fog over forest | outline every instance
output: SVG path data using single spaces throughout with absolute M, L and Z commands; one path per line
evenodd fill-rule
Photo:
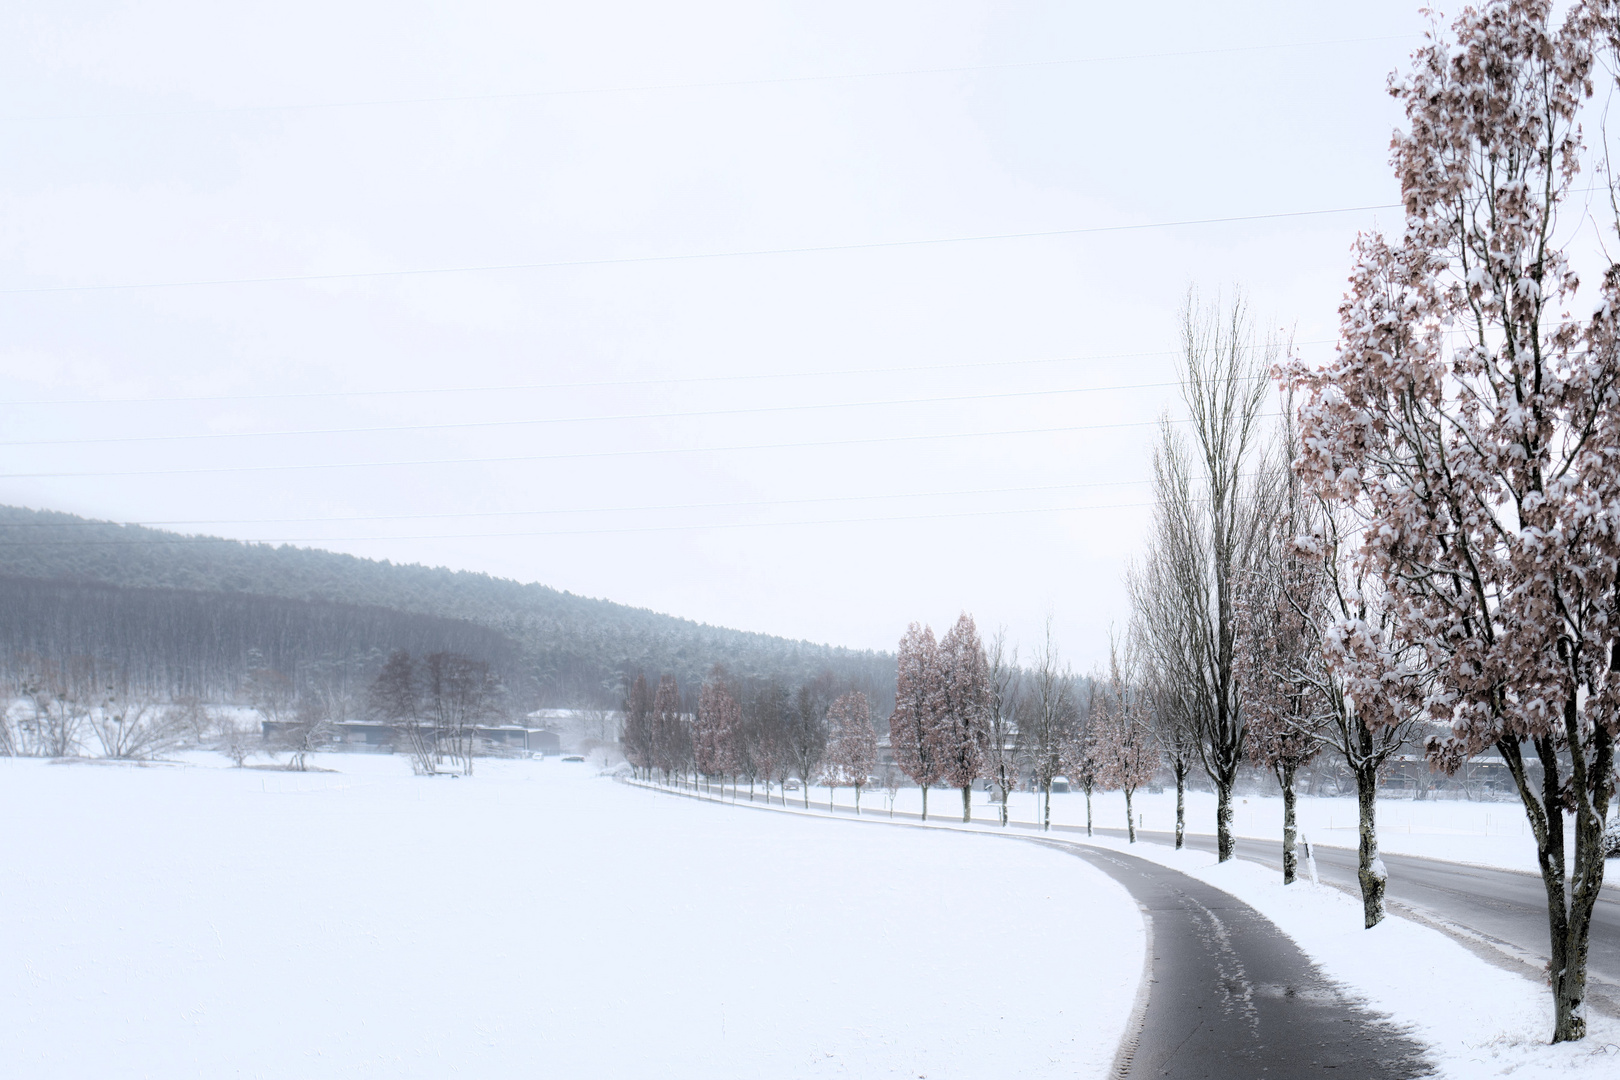
M 261 665 L 285 674 L 299 691 L 326 684 L 366 686 L 392 650 L 458 652 L 489 663 L 503 684 L 506 709 L 618 706 L 637 673 L 668 674 L 695 688 L 716 664 L 742 680 L 772 676 L 794 684 L 830 672 L 837 681 L 859 688 L 886 711 L 893 701 L 893 656 L 745 633 L 482 574 L 394 564 L 294 547 L 249 544 L 86 520 L 69 515 L 0 507 L 0 548 L 6 555 L 0 581 L 0 661 L 14 675 L 39 662 L 166 696 L 237 702 L 248 670 Z

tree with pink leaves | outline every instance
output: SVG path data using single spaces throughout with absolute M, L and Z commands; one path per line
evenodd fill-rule
M 654 765 L 663 773 L 666 783 L 684 768 L 691 758 L 692 747 L 691 732 L 681 708 L 680 694 L 677 682 L 673 675 L 662 675 L 654 697 L 651 721 Z
M 899 644 L 897 660 L 896 703 L 890 722 L 891 749 L 897 766 L 920 787 L 922 795 L 922 819 L 926 821 L 928 788 L 944 777 L 948 756 L 942 742 L 941 662 L 939 649 L 931 629 L 912 622 Z
M 963 823 L 971 822 L 972 784 L 984 775 L 990 734 L 989 713 L 991 690 L 987 658 L 972 617 L 964 613 L 940 642 L 938 672 L 940 683 L 939 738 L 944 757 L 942 780 L 962 791 Z
M 1414 54 L 1413 71 L 1391 86 L 1409 121 L 1392 146 L 1406 212 L 1403 237 L 1362 236 L 1357 246 L 1335 359 L 1318 371 L 1293 363 L 1290 380 L 1305 392 L 1298 473 L 1306 485 L 1362 524 L 1352 558 L 1383 589 L 1387 627 L 1342 620 L 1328 644 L 1355 708 L 1376 726 L 1416 712 L 1450 727 L 1427 745 L 1431 761 L 1454 770 L 1473 754 L 1495 749 L 1513 780 L 1535 841 L 1548 903 L 1555 1043 L 1585 1036 L 1586 963 L 1592 918 L 1604 878 L 1603 832 L 1615 782 L 1614 742 L 1620 726 L 1620 274 L 1597 240 L 1573 259 L 1567 220 L 1607 201 L 1575 195 L 1582 170 L 1615 201 L 1602 158 L 1584 147 L 1578 115 L 1592 97 L 1596 52 L 1616 43 L 1613 4 L 1576 2 L 1555 28 L 1550 0 L 1493 0 L 1465 13 Z M 1573 263 L 1591 259 L 1608 268 L 1593 288 L 1584 289 Z M 1565 817 L 1573 817 L 1574 859 L 1566 849 Z
M 644 675 L 638 673 L 634 682 L 627 687 L 623 710 L 624 720 L 620 734 L 621 750 L 637 776 L 644 779 L 650 777 L 654 762 L 653 731 L 653 698 Z
M 1135 843 L 1135 821 L 1132 801 L 1135 790 L 1150 781 L 1159 765 L 1160 757 L 1146 709 L 1141 684 L 1133 678 L 1131 666 L 1121 661 L 1117 648 L 1111 645 L 1109 674 L 1106 684 L 1094 687 L 1093 730 L 1090 735 L 1088 758 L 1094 767 L 1097 784 L 1107 790 L 1120 790 L 1124 794 L 1129 842 Z M 1088 836 L 1090 832 L 1091 814 L 1088 800 Z
M 830 739 L 823 780 L 829 786 L 829 802 L 831 807 L 833 791 L 839 786 L 852 786 L 855 791 L 855 809 L 859 815 L 861 793 L 870 778 L 876 762 L 877 744 L 876 735 L 871 722 L 869 702 L 863 692 L 852 691 L 837 698 L 829 708 L 827 716 Z
M 693 734 L 697 770 L 707 778 L 722 777 L 722 796 L 724 792 L 724 778 L 736 774 L 736 744 L 740 735 L 741 721 L 740 707 L 724 681 L 724 672 L 717 668 L 701 689 L 697 720 Z
M 1093 796 L 1102 779 L 1102 766 L 1100 738 L 1106 723 L 1107 699 L 1094 677 L 1090 681 L 1084 708 L 1076 705 L 1060 741 L 1060 766 L 1072 790 L 1079 790 L 1085 797 L 1087 836 L 1093 835 Z

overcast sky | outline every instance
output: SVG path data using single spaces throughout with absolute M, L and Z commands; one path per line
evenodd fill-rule
M 1327 353 L 1356 230 L 1397 221 L 1397 200 L 1386 148 L 1398 115 L 1383 86 L 1425 29 L 1415 3 L 854 3 L 278 3 L 22 3 L 0 11 L 0 367 L 0 501 L 230 537 L 283 540 L 378 558 L 484 571 L 730 626 L 859 647 L 891 648 L 911 619 L 945 625 L 964 609 L 1030 647 L 1049 613 L 1068 658 L 1088 668 L 1129 618 L 1121 579 L 1146 530 L 1152 421 L 1175 410 L 1176 312 L 1187 290 L 1246 290 L 1261 328 L 1289 326 L 1307 357 Z

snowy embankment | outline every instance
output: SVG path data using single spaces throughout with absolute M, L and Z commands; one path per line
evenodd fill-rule
M 1142 841 L 1133 845 L 1109 836 L 1077 841 L 1070 834 L 1053 834 L 1056 840 L 1088 843 L 1129 853 L 1195 876 L 1253 906 L 1287 934 L 1335 981 L 1406 1028 L 1429 1047 L 1440 1077 L 1446 1080 L 1475 1080 L 1506 1075 L 1527 1080 L 1558 1080 L 1565 1077 L 1612 1078 L 1620 1075 L 1620 1022 L 1598 1013 L 1589 1015 L 1590 1035 L 1581 1043 L 1548 1046 L 1554 1018 L 1546 985 L 1487 963 L 1441 932 L 1394 915 L 1372 930 L 1363 930 L 1360 900 L 1332 887 L 1303 881 L 1284 887 L 1276 871 L 1239 858 L 1221 866 L 1213 854 Z M 985 812 L 973 826 L 960 824 L 960 801 L 939 800 L 938 791 L 929 793 L 932 830 L 1006 833 Z M 828 814 L 825 788 L 819 807 L 812 797 L 811 814 Z M 804 816 L 803 804 L 789 797 L 788 812 Z M 1079 800 L 1083 824 L 1083 796 L 1063 796 L 1069 804 Z M 882 800 L 873 817 L 887 821 Z M 1027 830 L 1014 830 L 1009 835 L 1031 835 Z
M 8 996 L 0 1021 L 8 1077 L 314 1077 L 503 1076 L 679 1077 L 906 1076 L 1103 1076 L 1117 1049 L 1142 974 L 1144 934 L 1139 910 L 1119 886 L 1079 860 L 983 837 L 873 828 L 736 811 L 598 779 L 582 764 L 480 761 L 474 779 L 413 778 L 404 758 L 345 755 L 319 759 L 340 772 L 304 774 L 232 769 L 201 757 L 192 766 L 139 768 L 0 759 L 0 810 L 15 826 L 0 871 L 6 926 L 0 949 Z
M 1415 800 L 1382 796 L 1377 805 L 1380 847 L 1383 851 L 1539 874 L 1534 843 L 1519 801 Z M 1358 845 L 1358 809 L 1355 797 L 1300 797 L 1297 806 L 1300 831 L 1315 844 L 1353 849 Z M 1245 795 L 1234 798 L 1234 832 L 1241 837 L 1282 841 L 1282 805 L 1280 796 Z M 1136 792 L 1132 806 L 1145 830 L 1168 832 L 1174 830 L 1175 795 L 1173 789 L 1160 793 Z M 1185 798 L 1188 833 L 1214 835 L 1215 797 L 1209 792 L 1190 791 Z M 1118 791 L 1093 793 L 1094 824 L 1100 828 L 1125 828 L 1124 799 Z M 1052 795 L 1052 820 L 1055 825 L 1085 826 L 1086 807 L 1084 794 L 1073 792 Z M 961 819 L 960 792 L 933 789 L 929 796 L 930 817 Z M 1028 826 L 1039 822 L 1038 801 L 1032 793 L 1016 792 L 1009 801 L 1012 821 Z M 914 787 L 901 789 L 894 802 L 896 811 L 915 813 L 920 810 L 920 791 Z M 974 817 L 995 821 L 998 809 L 985 792 L 974 792 Z M 884 791 L 868 789 L 862 796 L 862 809 L 885 811 L 888 805 Z M 834 796 L 839 807 L 853 807 L 853 791 L 841 788 Z M 827 790 L 814 787 L 810 802 L 826 807 Z M 800 793 L 788 793 L 790 802 Z

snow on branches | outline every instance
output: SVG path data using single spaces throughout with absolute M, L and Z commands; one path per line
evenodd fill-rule
M 1556 1042 L 1584 1036 L 1585 946 L 1604 867 L 1599 843 L 1614 782 L 1613 747 L 1620 703 L 1620 446 L 1620 265 L 1611 265 L 1591 292 L 1583 292 L 1568 248 L 1576 236 L 1559 215 L 1589 157 L 1577 120 L 1591 95 L 1595 50 L 1612 47 L 1616 27 L 1611 3 L 1576 3 L 1556 29 L 1548 0 L 1498 0 L 1470 9 L 1415 54 L 1412 73 L 1390 85 L 1409 122 L 1391 145 L 1407 218 L 1399 241 L 1364 235 L 1357 244 L 1336 358 L 1319 372 L 1293 362 L 1287 376 L 1304 394 L 1298 475 L 1312 490 L 1355 513 L 1363 525 L 1355 555 L 1360 569 L 1383 586 L 1392 629 L 1385 636 L 1345 619 L 1334 642 L 1357 708 L 1377 724 L 1420 712 L 1450 727 L 1428 745 L 1432 761 L 1455 770 L 1467 756 L 1494 749 L 1511 773 L 1529 819 L 1549 897 Z M 1573 873 L 1566 875 L 1564 815 L 1575 817 Z M 1582 261 L 1604 258 L 1596 244 Z
M 912 622 L 900 641 L 897 654 L 896 704 L 890 719 L 890 738 L 895 764 L 922 789 L 922 817 L 926 821 L 928 788 L 944 776 L 947 765 L 947 748 L 943 745 L 941 716 L 943 710 L 940 650 L 931 629 Z
M 827 718 L 830 736 L 824 779 L 830 789 L 842 786 L 854 787 L 856 793 L 855 806 L 859 814 L 861 791 L 870 779 L 877 758 L 877 740 L 871 721 L 869 702 L 863 692 L 853 691 L 838 697 L 829 708 Z
M 946 759 L 942 781 L 962 790 L 963 822 L 971 822 L 971 785 L 984 775 L 989 746 L 991 690 L 988 661 L 971 615 L 964 613 L 940 643 L 938 674 L 940 681 L 939 741 Z

